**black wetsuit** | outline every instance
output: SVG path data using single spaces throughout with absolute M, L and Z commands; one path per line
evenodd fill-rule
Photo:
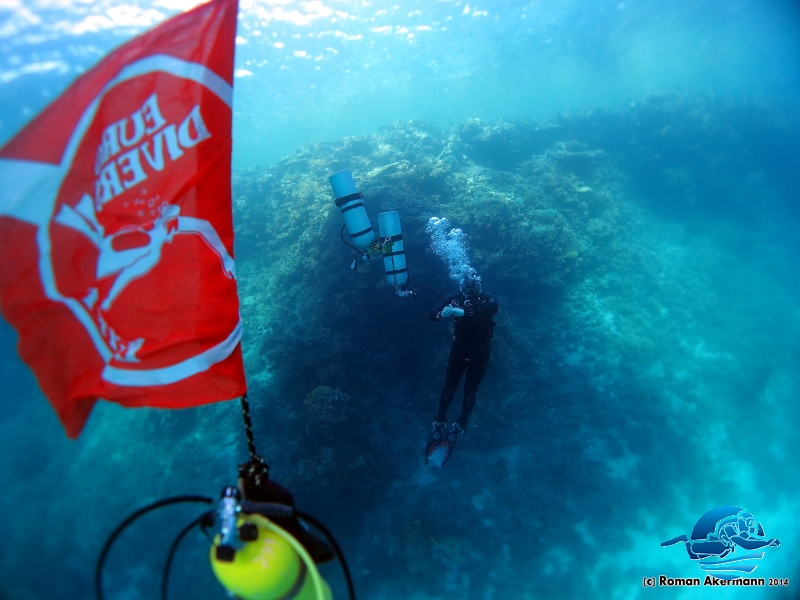
M 442 320 L 441 311 L 448 305 L 463 309 L 464 317 L 454 317 L 454 339 L 450 354 L 445 384 L 440 397 L 436 421 L 443 423 L 446 419 L 446 412 L 466 370 L 462 411 L 457 423 L 464 429 L 475 405 L 478 388 L 487 368 L 490 356 L 490 349 L 495 323 L 492 318 L 499 308 L 497 301 L 493 296 L 481 293 L 469 296 L 460 293 L 446 299 L 430 313 L 430 320 L 437 321 Z

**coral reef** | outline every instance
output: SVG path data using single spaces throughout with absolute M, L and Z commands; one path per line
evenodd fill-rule
M 512 573 L 527 570 L 530 540 L 552 539 L 581 523 L 583 539 L 608 539 L 633 508 L 624 494 L 646 487 L 654 511 L 670 492 L 664 476 L 676 475 L 684 458 L 680 433 L 697 427 L 690 417 L 698 407 L 724 421 L 727 416 L 698 393 L 698 381 L 732 369 L 749 349 L 728 340 L 737 350 L 706 349 L 697 322 L 713 318 L 715 299 L 699 273 L 719 270 L 722 255 L 694 239 L 691 254 L 674 255 L 687 229 L 700 222 L 719 231 L 752 215 L 752 206 L 740 200 L 739 180 L 762 181 L 764 165 L 748 153 L 717 149 L 732 142 L 728 124 L 742 121 L 746 112 L 762 125 L 769 119 L 754 108 L 729 107 L 675 97 L 647 99 L 620 112 L 564 115 L 548 123 L 467 121 L 444 131 L 421 121 L 398 122 L 380 133 L 303 147 L 273 167 L 235 173 L 237 245 L 246 334 L 245 347 L 256 406 L 269 438 L 282 440 L 274 449 L 275 472 L 302 488 L 307 499 L 321 498 L 353 549 L 369 598 L 411 597 L 422 589 L 473 597 L 520 594 Z M 353 255 L 339 240 L 342 223 L 327 184 L 328 174 L 351 168 L 372 220 L 384 210 L 400 211 L 411 281 L 449 294 L 455 287 L 446 267 L 428 247 L 430 217 L 445 217 L 469 239 L 470 262 L 483 276 L 484 288 L 501 299 L 492 358 L 470 426 L 440 483 L 420 467 L 420 455 L 443 378 L 449 345 L 448 326 L 432 325 L 425 317 L 437 300 L 422 289 L 418 300 L 396 298 L 375 259 L 347 269 Z M 593 560 L 592 544 L 552 546 L 535 590 L 559 589 L 569 596 L 582 594 L 588 580 L 570 577 L 574 565 Z M 370 556 L 384 545 L 394 565 L 382 569 Z M 605 514 L 608 521 L 587 523 L 588 514 Z M 414 573 L 413 581 L 394 577 L 393 572 Z M 447 498 L 457 498 L 458 511 L 448 510 Z M 354 493 L 360 498 L 359 508 L 350 510 Z M 720 194 L 731 202 L 721 211 Z
M 349 397 L 337 389 L 332 389 L 327 386 L 322 385 L 315 388 L 304 400 L 304 404 L 308 409 L 310 419 L 333 424 L 342 422 L 345 418 L 346 414 L 346 403 Z

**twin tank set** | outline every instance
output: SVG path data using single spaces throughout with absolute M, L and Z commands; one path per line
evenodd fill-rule
M 405 296 L 414 294 L 407 289 L 408 273 L 399 214 L 397 211 L 378 213 L 379 241 L 375 242 L 375 233 L 366 212 L 362 195 L 357 189 L 350 170 L 343 170 L 330 176 L 329 180 L 334 193 L 336 206 L 340 209 L 350 240 L 350 245 L 364 261 L 373 253 L 380 253 L 383 258 L 387 281 L 394 286 L 399 296 Z M 355 268 L 355 258 L 350 268 Z

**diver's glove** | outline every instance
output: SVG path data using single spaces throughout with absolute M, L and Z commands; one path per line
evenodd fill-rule
M 459 316 L 463 316 L 464 312 L 463 310 L 455 307 L 451 305 L 447 305 L 441 312 L 441 317 Z

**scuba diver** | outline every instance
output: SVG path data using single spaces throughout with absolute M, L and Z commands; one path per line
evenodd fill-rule
M 448 461 L 459 435 L 463 433 L 476 402 L 477 391 L 489 363 L 491 341 L 495 324 L 492 317 L 500 309 L 494 297 L 481 292 L 481 277 L 471 268 L 460 278 L 460 293 L 447 298 L 430 313 L 429 318 L 436 322 L 451 315 L 454 319 L 454 332 L 445 381 L 431 433 L 425 451 L 425 462 L 432 461 L 442 467 Z M 465 372 L 466 376 L 461 414 L 448 431 L 445 431 L 447 410 Z

